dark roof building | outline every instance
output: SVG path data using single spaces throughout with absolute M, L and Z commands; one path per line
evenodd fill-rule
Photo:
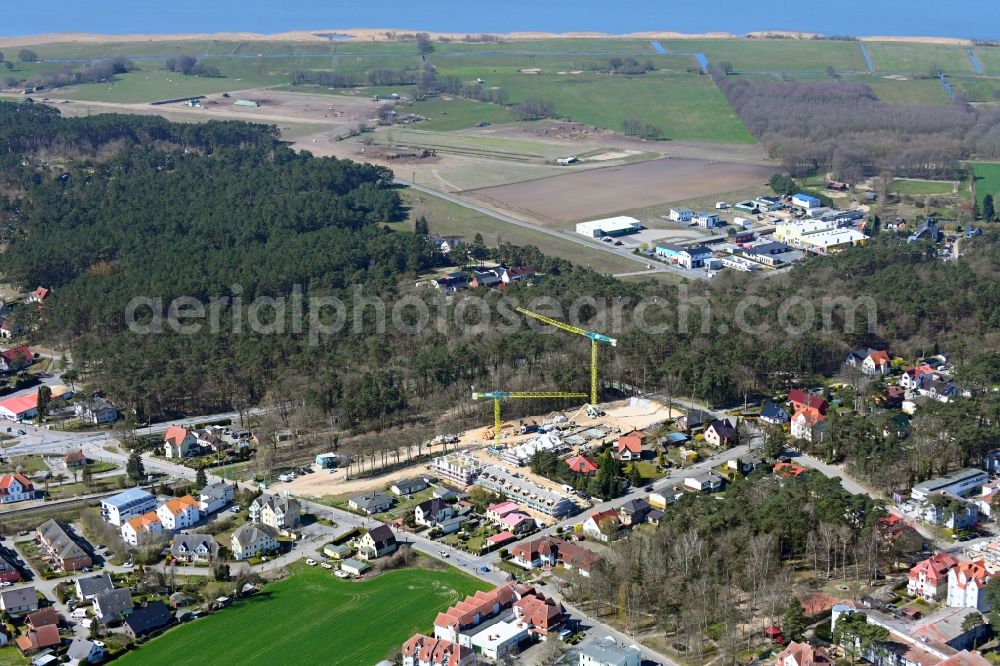
M 160 601 L 154 601 L 143 607 L 135 609 L 126 620 L 124 626 L 125 632 L 133 638 L 141 638 L 173 623 L 174 617 L 167 605 Z

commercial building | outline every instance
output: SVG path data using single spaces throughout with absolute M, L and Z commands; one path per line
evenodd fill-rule
M 956 495 L 960 497 L 966 497 L 974 493 L 978 493 L 980 488 L 989 482 L 989 477 L 987 473 L 981 470 L 972 468 L 964 468 L 943 476 L 932 479 L 916 484 L 911 491 L 911 495 L 914 500 L 922 502 L 927 500 L 933 494 L 943 492 Z
M 792 205 L 801 208 L 808 210 L 811 209 L 821 207 L 822 203 L 819 198 L 802 193 L 793 194 L 791 201 Z
M 641 662 L 641 652 L 637 646 L 629 646 L 619 645 L 610 635 L 606 637 L 587 642 L 581 645 L 579 666 L 638 666 Z
M 133 488 L 103 500 L 101 504 L 101 513 L 105 521 L 116 526 L 120 526 L 130 518 L 155 510 L 158 501 L 153 495 L 141 489 Z
M 619 236 L 637 232 L 641 230 L 641 223 L 637 219 L 626 216 L 620 216 L 616 217 L 578 223 L 576 226 L 576 232 L 590 238 L 599 238 L 607 236 Z

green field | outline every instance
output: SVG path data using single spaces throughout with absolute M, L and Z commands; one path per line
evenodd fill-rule
M 890 103 L 944 104 L 950 104 L 951 101 L 942 83 L 936 79 L 891 79 L 867 76 L 843 79 L 847 81 L 865 83 L 872 88 L 880 100 Z M 962 79 L 952 78 L 951 83 L 957 87 Z
M 110 84 L 91 84 L 76 86 L 51 92 L 56 97 L 82 101 L 125 103 L 141 103 L 171 98 L 201 95 L 251 88 L 259 84 L 228 78 L 204 78 L 192 76 L 186 76 L 160 69 L 136 71 L 117 76 Z
M 225 664 L 374 664 L 416 632 L 430 630 L 436 614 L 461 598 L 487 586 L 455 570 L 441 571 L 411 569 L 388 572 L 368 582 L 344 582 L 322 569 L 309 569 L 267 586 L 262 592 L 223 611 L 175 629 L 117 660 L 122 665 L 163 666 L 200 665 L 208 661 Z
M 955 182 L 951 181 L 935 181 L 925 180 L 895 179 L 890 186 L 890 191 L 897 194 L 924 195 L 934 195 L 953 194 L 955 190 Z
M 983 199 L 986 194 L 992 194 L 996 200 L 1000 194 L 1000 163 L 973 163 L 973 169 L 977 204 L 981 210 Z
M 973 49 L 986 74 L 1000 74 L 1000 47 L 977 46 Z
M 866 47 L 873 62 L 875 71 L 887 73 L 929 73 L 933 65 L 946 72 L 974 72 L 971 62 L 964 47 L 952 45 L 892 42 L 866 42 Z
M 509 109 L 497 105 L 463 99 L 449 99 L 436 98 L 414 102 L 409 105 L 397 107 L 397 112 L 401 114 L 412 113 L 421 115 L 430 119 L 417 124 L 419 128 L 424 130 L 451 131 L 472 128 L 482 121 L 494 124 L 509 123 L 514 121 L 513 116 Z
M 968 101 L 973 102 L 990 102 L 995 103 L 1000 101 L 1000 79 L 982 77 L 964 76 L 962 77 L 950 77 L 950 81 L 952 85 L 958 93 L 964 94 Z
M 866 66 L 857 43 L 845 41 L 819 40 L 773 40 L 739 39 L 699 40 L 678 39 L 660 41 L 668 51 L 689 52 L 703 52 L 711 63 L 730 62 L 737 72 L 768 72 L 783 71 L 824 72 L 829 65 L 840 71 L 866 71 Z

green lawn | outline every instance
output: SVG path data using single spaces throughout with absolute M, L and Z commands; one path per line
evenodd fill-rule
M 955 190 L 955 183 L 952 181 L 935 181 L 923 180 L 895 179 L 890 187 L 891 192 L 899 194 L 923 195 L 952 194 Z
M 414 125 L 421 129 L 443 131 L 451 131 L 471 128 L 484 121 L 493 124 L 509 123 L 515 121 L 509 109 L 492 104 L 457 98 L 448 99 L 434 98 L 398 107 L 396 112 L 401 114 L 412 113 L 424 116 L 430 119 Z
M 30 476 L 44 471 L 48 471 L 49 467 L 44 462 L 43 456 L 39 455 L 28 455 L 26 456 L 13 456 L 8 458 L 3 465 L 0 465 L 0 473 L 8 473 L 20 468 Z
M 1000 195 L 1000 163 L 974 163 L 973 166 L 977 204 L 981 210 L 983 199 L 986 194 L 992 194 L 995 199 Z
M 1000 101 L 1000 80 L 993 78 L 977 77 L 951 77 L 950 81 L 956 92 L 964 94 L 970 102 L 991 102 L 995 103 Z
M 739 39 L 697 40 L 680 39 L 660 41 L 669 51 L 704 52 L 710 63 L 729 61 L 737 72 L 766 72 L 781 71 L 824 72 L 829 65 L 840 71 L 866 71 L 866 66 L 857 43 L 844 41 L 820 40 L 777 40 Z
M 250 81 L 224 77 L 220 78 L 205 78 L 183 75 L 161 69 L 144 69 L 116 76 L 110 84 L 102 83 L 86 84 L 51 92 L 53 96 L 75 100 L 120 103 L 140 103 L 172 98 L 202 95 L 244 89 L 260 85 L 260 81 Z
M 946 72 L 974 72 L 973 68 L 965 47 L 955 45 L 895 42 L 866 42 L 866 47 L 873 62 L 875 71 L 889 73 L 929 73 L 933 65 Z
M 416 632 L 430 630 L 436 613 L 477 590 L 486 590 L 487 586 L 455 570 L 441 571 L 411 569 L 388 572 L 368 582 L 345 582 L 320 569 L 308 569 L 267 587 L 257 595 L 231 608 L 172 630 L 137 650 L 128 653 L 116 662 L 126 666 L 131 664 L 175 666 L 203 664 L 208 654 L 217 663 L 296 664 L 374 664 Z
M 0 666 L 21 666 L 32 663 L 28 659 L 22 656 L 18 649 L 11 644 L 11 645 L 0 648 Z

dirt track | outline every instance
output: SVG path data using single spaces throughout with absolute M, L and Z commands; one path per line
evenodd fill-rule
M 678 158 L 668 158 L 623 166 L 602 168 L 530 181 L 468 191 L 466 195 L 502 209 L 518 211 L 535 219 L 558 223 L 595 218 L 627 210 L 736 190 L 764 183 L 774 172 L 774 167 Z

